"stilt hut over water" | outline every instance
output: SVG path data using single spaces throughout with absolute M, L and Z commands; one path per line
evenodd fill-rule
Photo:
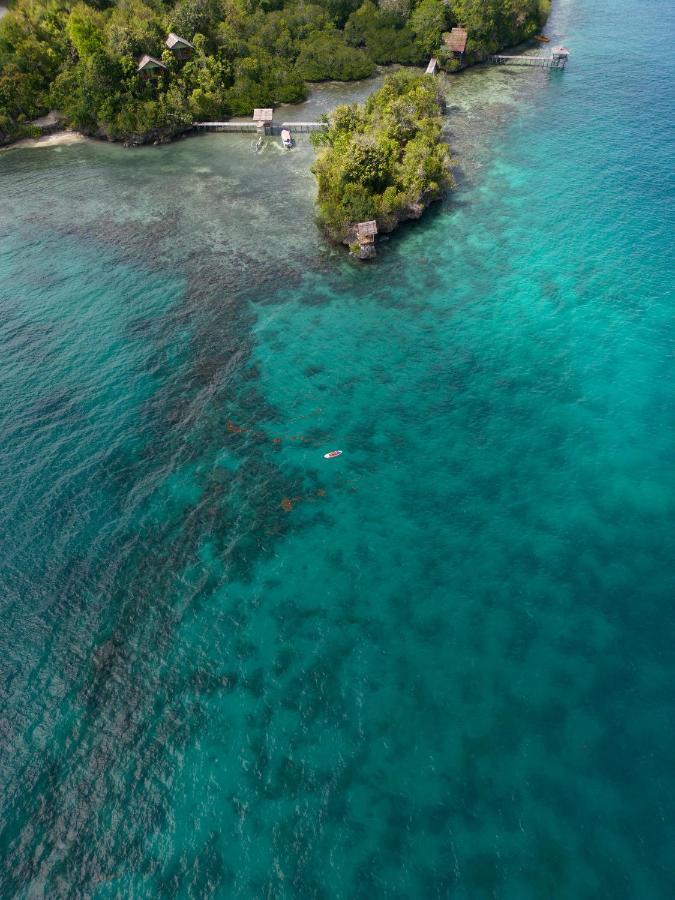
M 263 108 L 255 108 L 253 114 L 253 119 L 256 124 L 258 134 L 266 134 L 270 133 L 273 120 L 273 109 Z
M 374 244 L 375 238 L 378 232 L 377 222 L 375 220 L 371 220 L 357 224 L 357 238 L 360 244 Z
M 356 254 L 359 259 L 364 260 L 372 259 L 376 255 L 375 246 L 375 238 L 378 232 L 377 222 L 374 220 L 358 223 L 356 227 L 356 234 L 358 245 L 358 251 Z
M 184 61 L 190 57 L 195 47 L 187 40 L 172 32 L 168 36 L 165 43 L 167 48 L 172 52 L 177 60 Z
M 570 50 L 563 46 L 557 46 L 552 49 L 552 57 L 554 65 L 560 68 L 564 69 L 570 54 Z
M 443 34 L 443 40 L 448 51 L 452 54 L 453 58 L 461 60 L 465 51 L 468 38 L 468 34 L 465 28 L 459 27 L 454 27 L 451 31 Z

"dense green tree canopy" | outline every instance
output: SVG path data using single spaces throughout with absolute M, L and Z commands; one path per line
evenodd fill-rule
M 254 107 L 303 100 L 307 81 L 330 79 L 350 80 L 369 76 L 377 63 L 423 64 L 440 47 L 442 31 L 459 22 L 470 28 L 470 50 L 476 55 L 535 32 L 550 0 L 332 0 L 69 0 L 16 0 L 0 22 L 0 137 L 18 133 L 30 119 L 57 106 L 70 124 L 85 131 L 120 138 L 158 128 L 172 134 L 196 118 L 248 114 Z M 165 38 L 172 30 L 196 45 L 191 60 L 179 60 L 165 47 Z M 168 68 L 161 75 L 145 80 L 135 71 L 140 57 L 146 53 L 161 59 Z
M 331 115 L 327 132 L 314 136 L 320 151 L 313 169 L 318 181 L 318 215 L 320 224 L 334 240 L 347 240 L 355 223 L 376 219 L 381 229 L 388 230 L 398 221 L 437 198 L 452 185 L 451 162 L 447 145 L 441 138 L 441 101 L 438 94 L 438 86 L 433 76 L 417 76 L 405 70 L 387 77 L 383 86 L 360 107 L 356 105 L 338 107 Z

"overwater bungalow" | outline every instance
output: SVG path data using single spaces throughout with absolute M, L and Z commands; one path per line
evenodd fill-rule
M 364 260 L 371 259 L 376 256 L 375 245 L 375 238 L 378 232 L 377 222 L 373 220 L 362 222 L 357 224 L 356 229 L 356 237 L 358 245 L 358 251 L 356 254 L 358 258 Z
M 375 238 L 378 233 L 378 229 L 377 222 L 374 220 L 358 223 L 357 228 L 357 239 L 360 245 L 371 245 L 375 243 Z
M 253 119 L 257 127 L 258 134 L 267 134 L 270 132 L 273 120 L 273 109 L 269 108 L 255 108 L 253 114 Z
M 194 46 L 187 40 L 172 32 L 168 36 L 165 42 L 166 47 L 172 52 L 176 59 L 183 61 L 189 58 L 194 50 Z
M 552 49 L 552 58 L 555 64 L 560 68 L 564 68 L 571 51 L 563 46 L 557 46 Z
M 157 77 L 167 70 L 166 65 L 158 59 L 146 54 L 140 60 L 138 64 L 137 71 L 145 81 L 146 80 Z

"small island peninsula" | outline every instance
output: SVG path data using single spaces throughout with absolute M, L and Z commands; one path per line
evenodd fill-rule
M 313 169 L 318 181 L 318 222 L 331 239 L 348 245 L 353 254 L 363 260 L 375 256 L 374 238 L 377 233 L 392 231 L 401 221 L 419 218 L 426 207 L 452 186 L 450 150 L 441 137 L 441 116 L 443 100 L 433 75 L 417 76 L 407 71 L 400 71 L 387 77 L 383 86 L 368 98 L 364 106 L 352 105 L 339 106 L 330 114 L 328 131 L 314 133 L 311 138 L 320 151 Z

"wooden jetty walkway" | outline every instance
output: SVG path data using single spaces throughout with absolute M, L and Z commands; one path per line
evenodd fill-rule
M 197 131 L 214 132 L 245 133 L 260 134 L 260 128 L 256 122 L 195 122 L 194 126 Z M 320 122 L 285 122 L 280 124 L 269 123 L 264 130 L 265 134 L 279 135 L 283 129 L 294 133 L 306 133 L 323 130 L 328 127 L 326 123 Z
M 276 129 L 282 130 L 284 129 L 298 133 L 306 133 L 328 129 L 328 124 L 323 122 L 315 122 L 310 121 L 306 122 L 290 122 L 282 123 L 280 126 L 272 125 L 273 133 L 277 133 Z
M 554 47 L 550 56 L 507 55 L 501 54 L 495 54 L 488 57 L 486 62 L 490 64 L 503 65 L 516 65 L 534 67 L 548 69 L 564 69 L 568 59 L 570 51 L 563 47 Z
M 257 133 L 257 125 L 253 122 L 230 122 L 208 121 L 206 122 L 195 122 L 194 127 L 199 131 L 229 132 L 232 133 Z

